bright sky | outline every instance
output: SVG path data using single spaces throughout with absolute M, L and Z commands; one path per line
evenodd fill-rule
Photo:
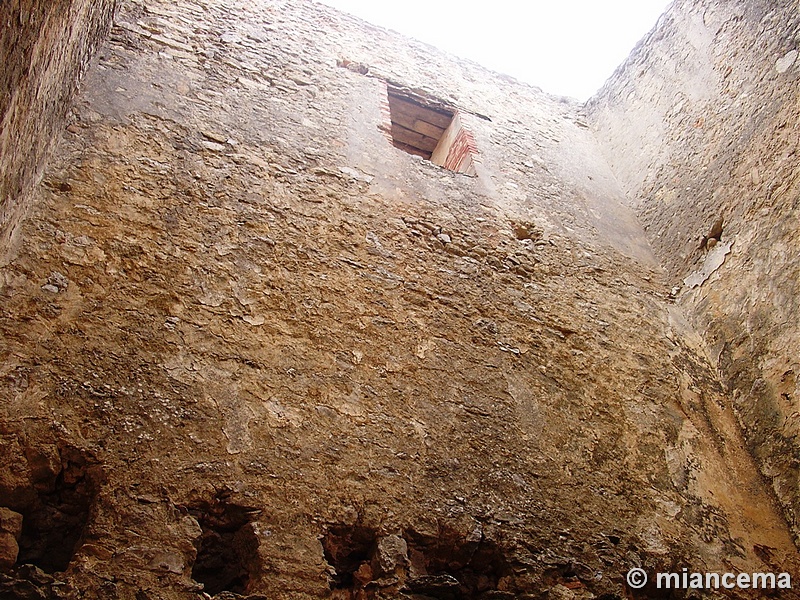
M 495 0 L 481 3 L 451 0 L 320 0 L 375 24 L 389 28 L 542 88 L 547 92 L 586 100 L 596 91 L 628 55 L 635 45 L 654 25 L 670 0 L 505 0 Z

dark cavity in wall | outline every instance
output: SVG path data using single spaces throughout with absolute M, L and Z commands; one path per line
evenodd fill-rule
M 61 449 L 61 469 L 54 469 L 43 460 L 37 460 L 36 449 L 28 449 L 28 458 L 35 476 L 34 487 L 36 492 L 28 506 L 22 509 L 23 525 L 19 544 L 18 565 L 33 564 L 49 574 L 66 570 L 83 538 L 102 477 L 101 470 L 94 459 L 74 448 Z
M 331 581 L 331 589 L 352 589 L 355 584 L 355 573 L 364 564 L 369 563 L 376 547 L 376 535 L 373 529 L 357 526 L 336 526 L 330 528 L 322 541 L 325 559 L 334 569 L 335 573 Z
M 199 522 L 202 533 L 196 544 L 197 556 L 192 571 L 192 576 L 195 581 L 204 585 L 204 591 L 212 596 L 225 591 L 241 594 L 248 592 L 248 585 L 257 565 L 258 540 L 251 521 L 260 513 L 257 509 L 229 503 L 223 493 L 210 502 L 198 502 L 188 508 L 189 512 Z
M 465 536 L 443 526 L 437 539 L 416 539 L 409 533 L 410 576 L 405 585 L 407 590 L 444 600 L 469 600 L 481 598 L 514 598 L 514 594 L 510 591 L 506 593 L 498 591 L 500 580 L 505 579 L 506 586 L 513 587 L 513 573 L 501 549 L 477 531 Z
M 484 539 L 479 530 L 465 536 L 445 527 L 440 529 L 438 537 L 423 537 L 407 531 L 402 535 L 380 535 L 373 529 L 358 525 L 347 526 L 335 525 L 329 528 L 322 540 L 325 559 L 333 567 L 334 575 L 331 579 L 332 598 L 340 600 L 363 600 L 388 597 L 451 600 L 469 600 L 481 598 L 515 598 L 514 592 L 498 590 L 502 579 L 506 588 L 513 587 L 513 573 L 503 553 L 496 544 Z

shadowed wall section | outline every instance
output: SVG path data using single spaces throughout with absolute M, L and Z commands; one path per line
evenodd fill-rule
M 12 240 L 17 227 L 29 208 L 33 187 L 40 179 L 48 149 L 59 135 L 79 79 L 96 47 L 105 37 L 111 22 L 115 0 L 5 0 L 0 5 L 0 129 L 0 264 L 7 262 Z

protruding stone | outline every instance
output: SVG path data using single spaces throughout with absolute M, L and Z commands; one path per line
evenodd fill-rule
M 406 541 L 402 538 L 396 535 L 390 535 L 379 540 L 373 562 L 373 571 L 381 575 L 393 575 L 398 567 L 406 565 L 408 561 L 408 547 Z
M 56 480 L 62 469 L 61 460 L 58 450 L 55 446 L 43 444 L 32 447 L 25 448 L 25 454 L 31 474 L 31 480 L 36 488 L 44 492 L 49 492 L 53 490 Z
M 174 552 L 164 551 L 159 551 L 155 555 L 149 563 L 147 568 L 154 571 L 170 572 L 177 574 L 181 574 L 185 567 L 184 562 L 181 556 Z
M 355 571 L 353 575 L 354 579 L 364 586 L 370 582 L 374 580 L 374 574 L 372 569 L 369 563 L 366 562 L 361 564 L 359 568 Z
M 68 288 L 69 282 L 68 278 L 61 273 L 54 270 L 49 276 L 47 280 L 47 285 L 54 286 L 59 291 L 64 291 Z
M 19 551 L 18 542 L 22 532 L 23 516 L 7 508 L 0 507 L 0 569 L 10 568 L 16 563 Z
M 776 61 L 775 67 L 777 72 L 782 74 L 789 70 L 796 61 L 798 57 L 798 52 L 795 48 L 785 54 L 781 58 Z

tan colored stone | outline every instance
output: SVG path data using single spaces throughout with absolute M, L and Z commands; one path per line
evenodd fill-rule
M 624 597 L 623 577 L 632 564 L 684 564 L 703 569 L 759 572 L 772 563 L 792 569 L 798 553 L 773 493 L 790 509 L 795 501 L 792 455 L 797 364 L 795 174 L 796 72 L 774 73 L 790 29 L 783 4 L 768 23 L 755 22 L 745 2 L 680 1 L 596 99 L 583 107 L 337 13 L 322 3 L 128 0 L 119 4 L 121 26 L 102 47 L 70 109 L 80 136 L 63 131 L 21 230 L 25 242 L 0 279 L 23 283 L 0 291 L 0 379 L 2 491 L 10 490 L 8 505 L 37 516 L 38 539 L 25 541 L 26 553 L 55 548 L 66 585 L 88 596 L 183 598 L 200 590 L 279 598 L 431 596 L 509 597 Z M 471 137 L 455 136 L 452 148 L 474 151 L 473 178 L 395 148 L 384 130 L 390 101 L 382 78 L 453 106 Z M 706 259 L 695 243 L 721 215 L 728 254 L 696 289 L 671 290 Z M 764 450 L 761 468 L 776 486 L 766 485 L 748 449 Z M 40 50 L 55 66 L 71 57 Z M 47 101 L 66 97 L 44 86 Z M 31 122 L 33 137 L 47 134 Z

